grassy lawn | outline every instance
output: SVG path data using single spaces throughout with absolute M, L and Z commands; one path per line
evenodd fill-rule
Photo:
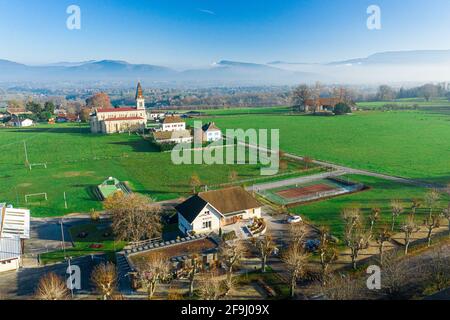
M 370 213 L 371 207 L 379 207 L 382 211 L 382 217 L 379 224 L 391 224 L 390 200 L 398 199 L 404 202 L 405 208 L 405 213 L 410 213 L 411 200 L 415 198 L 423 200 L 426 190 L 422 188 L 397 183 L 377 178 L 357 175 L 349 175 L 351 180 L 363 183 L 371 187 L 368 191 L 338 197 L 323 201 L 303 205 L 290 209 L 294 213 L 299 214 L 315 225 L 318 226 L 329 226 L 333 234 L 338 237 L 342 237 L 344 226 L 341 217 L 341 213 L 342 209 L 353 206 L 361 208 L 363 214 L 367 217 Z M 428 214 L 428 210 L 424 206 L 417 211 L 417 221 L 422 224 L 422 218 Z M 448 196 L 443 196 L 440 206 L 442 208 L 447 205 L 448 201 L 450 200 Z M 404 220 L 407 214 L 403 214 L 398 221 Z
M 65 256 L 73 258 L 93 254 L 103 253 L 108 254 L 112 259 L 115 252 L 122 250 L 125 245 L 125 242 L 115 241 L 111 229 L 108 224 L 102 223 L 92 223 L 71 227 L 69 230 L 75 247 L 65 249 L 65 254 L 62 250 L 41 254 L 40 258 L 43 264 L 59 262 L 64 260 Z M 78 236 L 84 231 L 88 235 L 84 238 Z M 97 244 L 101 244 L 102 248 L 92 248 L 91 246 Z
M 30 208 L 33 216 L 56 216 L 76 212 L 89 212 L 92 208 L 101 210 L 102 204 L 91 195 L 91 189 L 111 176 L 129 184 L 133 191 L 147 195 L 158 201 L 172 199 L 189 195 L 191 191 L 189 184 L 190 178 L 194 172 L 198 174 L 202 183 L 211 187 L 229 182 L 230 171 L 237 171 L 239 181 L 247 181 L 261 177 L 260 173 L 261 165 L 174 165 L 171 160 L 171 154 L 156 152 L 149 143 L 138 136 L 125 134 L 105 135 L 90 134 L 87 125 L 69 124 L 51 126 L 46 125 L 33 128 L 15 129 L 0 129 L 0 200 L 11 203 L 17 207 L 22 206 Z M 26 141 L 29 161 L 33 163 L 47 163 L 47 169 L 35 167 L 30 171 L 24 165 L 25 161 L 23 141 Z M 289 163 L 288 168 L 281 173 L 296 173 L 302 168 L 302 164 Z M 27 204 L 24 198 L 26 194 L 41 193 L 48 192 L 48 202 L 42 197 L 32 197 Z M 68 208 L 64 208 L 63 193 L 67 194 Z
M 420 111 L 405 111 L 373 112 L 359 112 L 350 116 L 328 117 L 273 115 L 231 116 L 214 118 L 215 123 L 222 129 L 233 128 L 254 129 L 271 128 L 280 130 L 280 147 L 284 151 L 300 155 L 306 155 L 318 159 L 361 169 L 436 182 L 445 183 L 450 182 L 450 119 L 450 115 Z
M 431 108 L 446 107 L 450 107 L 450 101 L 445 98 L 438 98 L 427 101 L 423 98 L 407 98 L 403 99 L 398 99 L 391 101 L 383 101 L 365 102 L 361 102 L 357 103 L 357 107 L 365 109 L 379 109 L 386 105 L 390 105 L 403 108 L 413 108 L 417 106 L 419 108 Z

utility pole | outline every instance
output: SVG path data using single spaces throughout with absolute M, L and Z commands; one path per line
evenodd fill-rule
M 29 163 L 27 151 L 26 141 L 25 140 L 23 141 L 24 145 L 25 158 L 25 162 L 28 167 Z
M 69 208 L 68 207 L 67 205 L 66 192 L 64 192 L 64 197 L 65 209 Z

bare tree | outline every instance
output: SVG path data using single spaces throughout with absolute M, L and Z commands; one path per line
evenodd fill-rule
M 161 255 L 157 255 L 143 262 L 139 263 L 138 271 L 138 277 L 141 285 L 147 292 L 148 299 L 151 300 L 153 297 L 156 290 L 158 284 L 169 279 L 170 277 L 171 266 L 169 260 L 165 257 Z
M 378 245 L 380 258 L 380 265 L 383 266 L 384 256 L 384 245 L 385 243 L 390 241 L 392 237 L 392 233 L 389 227 L 385 227 L 381 229 L 380 229 L 376 236 L 376 240 Z
M 201 185 L 201 181 L 198 175 L 199 174 L 193 173 L 190 179 L 190 183 L 189 181 L 190 186 L 194 189 L 193 190 L 194 195 L 196 192 L 197 187 L 200 187 Z
M 232 182 L 232 183 L 237 181 L 238 179 L 238 175 L 237 171 L 233 170 L 231 172 L 230 170 L 229 177 L 229 181 Z
M 440 226 L 440 216 L 436 214 L 431 215 L 433 216 L 429 216 L 424 220 L 424 224 L 427 229 L 427 246 L 430 247 L 431 245 L 432 238 L 432 234 L 433 230 L 439 228 Z
M 432 263 L 429 264 L 430 268 L 425 272 L 431 276 L 431 280 L 435 287 L 436 291 L 441 291 L 447 288 L 450 282 L 450 258 L 445 256 L 443 253 L 442 248 L 438 248 L 433 254 L 432 259 Z
M 294 90 L 291 98 L 294 111 L 298 111 L 305 110 L 306 106 L 306 102 L 310 99 L 311 99 L 312 95 L 310 88 L 305 84 L 303 84 L 294 89 Z
M 190 264 L 186 267 L 186 270 L 188 274 L 189 282 L 189 296 L 192 297 L 194 293 L 194 285 L 196 277 L 196 276 L 200 271 L 202 268 L 202 262 L 199 256 L 197 255 L 193 255 L 195 256 L 192 256 Z
M 352 266 L 355 270 L 357 267 L 357 260 L 360 251 L 367 248 L 368 246 L 370 235 L 363 230 L 363 226 L 361 214 L 359 209 L 352 208 L 354 209 L 344 209 L 343 213 L 343 217 L 345 224 L 345 237 L 344 235 L 346 245 L 351 251 Z
M 396 220 L 404 210 L 404 208 L 403 203 L 399 200 L 392 200 L 391 203 L 392 222 L 391 232 L 392 230 L 393 232 L 395 228 L 395 224 Z
M 236 266 L 238 266 L 245 252 L 245 248 L 241 241 L 233 241 L 235 242 L 224 243 L 220 246 L 219 251 L 219 259 L 224 265 L 226 269 L 227 275 L 228 280 L 232 278 L 233 271 Z
M 376 223 L 380 218 L 381 210 L 381 209 L 377 207 L 373 207 L 375 208 L 372 208 L 371 213 L 369 217 L 370 227 L 370 234 L 372 237 L 373 233 L 373 230 Z
M 36 299 L 41 300 L 65 300 L 69 299 L 69 292 L 66 283 L 63 278 L 60 277 L 54 273 L 48 273 L 43 276 L 39 281 L 35 294 Z
M 401 228 L 404 233 L 405 247 L 405 255 L 409 254 L 408 253 L 409 246 L 411 242 L 413 234 L 419 231 L 419 227 L 417 225 L 415 221 L 412 217 L 409 217 L 402 227 L 403 228 Z
M 331 235 L 328 227 L 319 227 L 320 239 L 320 244 L 318 250 L 320 258 L 320 262 L 322 269 L 322 282 L 326 282 L 329 266 L 338 259 L 338 251 L 330 242 Z
M 415 216 L 416 212 L 417 214 L 417 209 L 419 209 L 420 208 L 422 204 L 420 200 L 418 199 L 413 199 L 412 201 L 411 210 L 412 216 Z
M 306 156 L 302 158 L 304 159 L 303 160 L 305 167 L 305 169 L 309 169 L 310 165 L 314 163 L 314 161 L 311 157 Z
M 295 224 L 291 224 L 289 228 L 289 237 L 292 243 L 295 243 L 301 246 L 303 245 L 304 240 L 307 235 L 307 228 L 305 224 L 303 223 L 297 223 Z
M 303 277 L 306 272 L 306 266 L 308 261 L 309 255 L 304 251 L 302 247 L 295 243 L 292 243 L 288 248 L 282 255 L 281 260 L 287 265 L 286 270 L 288 271 L 290 279 L 290 295 L 292 299 L 295 295 L 295 290 L 297 285 L 297 281 L 302 277 Z
M 440 198 L 440 194 L 438 190 L 434 189 L 428 191 L 425 196 L 425 202 L 427 206 L 429 209 L 429 217 L 431 218 L 433 214 L 433 210 L 434 210 L 436 205 Z
M 94 268 L 91 275 L 91 280 L 95 287 L 97 292 L 101 295 L 103 300 L 112 300 L 114 296 L 116 291 L 117 281 L 117 273 L 115 265 L 109 262 L 107 264 L 103 263 L 96 266 Z
M 276 248 L 276 246 L 274 242 L 273 243 L 273 239 L 270 235 L 266 235 L 261 237 L 252 239 L 253 244 L 255 245 L 259 252 L 259 254 L 261 261 L 261 269 L 264 274 L 266 270 L 266 268 L 267 260 L 270 255 L 272 255 Z
M 408 281 L 407 272 L 404 271 L 408 269 L 405 262 L 398 259 L 394 249 L 386 254 L 382 270 L 382 288 L 381 293 L 386 297 L 392 299 L 397 299 L 402 298 L 405 293 L 407 281 Z
M 105 200 L 104 204 L 104 208 L 110 212 L 112 216 L 112 229 L 118 240 L 129 241 L 139 241 L 145 239 L 157 237 L 161 235 L 162 226 L 161 223 L 161 207 L 151 202 L 147 197 L 136 194 L 124 194 L 121 192 L 116 192 Z
M 199 295 L 201 299 L 206 300 L 217 300 L 221 297 L 222 293 L 222 283 L 220 279 L 215 272 L 211 271 L 206 273 L 202 274 L 202 278 L 199 284 Z
M 441 214 L 441 217 L 447 220 L 448 224 L 448 232 L 450 235 L 450 202 L 448 208 L 444 209 L 443 210 Z
M 329 276 L 327 282 L 321 284 L 321 289 L 322 293 L 327 299 L 334 300 L 360 300 L 362 297 L 363 288 L 361 286 L 361 282 L 351 278 L 349 275 L 336 274 Z

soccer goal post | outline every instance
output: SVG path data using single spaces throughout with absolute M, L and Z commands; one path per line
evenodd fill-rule
M 25 202 L 28 203 L 28 199 L 31 197 L 44 197 L 47 202 L 48 198 L 47 193 L 37 193 L 35 194 L 29 194 L 25 195 Z

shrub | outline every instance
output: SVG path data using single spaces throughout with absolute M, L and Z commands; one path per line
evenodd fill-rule
M 334 111 L 334 113 L 337 115 L 341 115 L 350 113 L 352 112 L 350 106 L 344 103 L 339 103 L 335 106 Z

